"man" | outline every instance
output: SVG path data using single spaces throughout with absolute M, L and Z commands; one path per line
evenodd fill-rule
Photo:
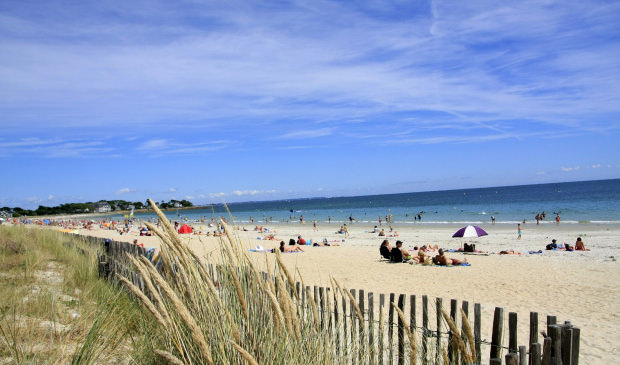
M 454 259 L 447 258 L 444 254 L 444 253 L 443 249 L 439 249 L 439 253 L 435 258 L 435 262 L 440 265 L 444 265 L 448 266 L 453 265 L 460 265 L 467 262 L 467 259 L 462 260 Z
M 552 241 L 551 243 L 546 245 L 546 250 L 552 250 L 557 248 L 557 246 L 556 239 L 552 239 Z
M 400 241 L 397 241 L 394 248 L 390 251 L 391 257 L 391 261 L 396 262 L 402 262 L 407 260 L 411 257 L 410 256 L 409 252 L 402 248 L 403 242 L 399 240 Z

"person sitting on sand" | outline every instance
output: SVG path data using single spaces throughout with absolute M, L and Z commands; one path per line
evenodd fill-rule
M 434 262 L 440 265 L 450 266 L 453 265 L 460 265 L 467 262 L 467 259 L 461 260 L 455 259 L 451 259 L 445 256 L 444 253 L 443 249 L 439 249 L 439 254 L 435 256 Z
M 279 246 L 280 251 L 284 253 L 289 252 L 304 252 L 302 248 L 297 245 L 291 246 L 286 246 L 284 241 L 281 241 L 280 244 L 280 248 Z
M 374 229 L 369 233 L 378 233 L 378 231 L 377 226 L 374 226 Z
M 576 242 L 575 245 L 575 250 L 582 251 L 588 251 L 588 249 L 586 249 L 582 240 L 581 237 L 578 237 Z
M 382 230 L 378 233 L 378 236 L 385 236 L 385 232 L 384 229 L 380 229 Z
M 505 251 L 501 251 L 497 254 L 504 255 L 523 255 L 521 254 L 523 253 L 512 250 L 503 250 Z
M 298 236 L 297 244 L 300 245 L 304 245 L 306 244 L 306 240 L 304 239 L 300 236 Z
M 398 263 L 401 262 L 405 262 L 410 259 L 410 255 L 409 254 L 406 250 L 402 249 L 402 241 L 397 241 L 394 248 L 391 249 L 390 254 L 390 261 Z
M 551 243 L 546 245 L 546 250 L 552 250 L 557 248 L 557 242 L 556 244 L 557 240 L 553 238 Z
M 391 258 L 391 252 L 392 248 L 389 244 L 389 242 L 388 240 L 384 240 L 381 244 L 380 249 L 380 253 L 383 258 L 390 260 Z

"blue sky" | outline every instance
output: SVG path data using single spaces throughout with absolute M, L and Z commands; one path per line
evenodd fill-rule
M 4 1 L 0 2 L 0 161 L 3 177 L 0 205 L 28 207 L 104 199 L 189 199 L 197 203 L 402 192 L 612 178 L 620 178 L 620 1 L 535 1 L 513 2 L 479 1 L 357 1 L 353 2 L 299 1 L 254 2 L 250 1 Z

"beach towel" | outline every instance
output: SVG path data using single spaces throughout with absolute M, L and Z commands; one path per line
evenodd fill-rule
M 485 256 L 489 256 L 489 253 L 485 252 L 463 252 L 464 255 L 468 255 Z
M 528 251 L 529 254 L 541 254 L 544 252 L 541 250 L 537 251 Z

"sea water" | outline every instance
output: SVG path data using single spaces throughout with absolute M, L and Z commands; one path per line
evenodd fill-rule
M 385 223 L 385 217 L 391 215 L 393 225 L 404 225 L 421 223 L 442 224 L 473 224 L 490 223 L 493 216 L 497 224 L 535 221 L 536 214 L 546 212 L 546 218 L 542 224 L 554 222 L 558 213 L 562 224 L 596 223 L 605 224 L 620 223 L 620 179 L 606 180 L 467 189 L 346 197 L 322 197 L 303 199 L 237 203 L 230 203 L 228 207 L 236 224 L 251 224 L 250 216 L 258 226 L 267 222 L 280 223 L 299 223 L 300 215 L 307 224 L 315 220 L 319 222 L 349 223 L 351 216 L 357 223 L 378 224 L 380 216 Z M 215 205 L 211 207 L 191 210 L 169 211 L 165 213 L 170 219 L 178 221 L 186 220 L 194 222 L 229 215 L 223 205 Z M 154 217 L 154 213 L 138 213 L 135 218 L 146 219 Z

